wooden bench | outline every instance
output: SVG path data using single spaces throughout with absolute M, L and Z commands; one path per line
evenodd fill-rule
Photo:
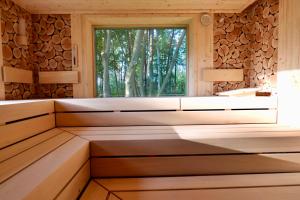
M 0 131 L 0 199 L 6 200 L 19 199 L 76 199 L 88 181 L 90 176 L 89 151 L 89 142 L 68 132 L 55 128 L 55 124 L 54 101 L 48 99 L 47 101 L 1 102 L 0 109 L 0 123 L 1 121 Z
M 83 99 L 7 102 L 2 102 L 0 106 L 0 199 L 76 199 L 88 184 L 80 199 L 103 199 L 107 200 L 128 199 L 198 199 L 200 195 L 207 199 L 246 198 L 260 198 L 259 194 L 264 194 L 265 199 L 297 199 L 299 195 L 300 147 L 300 132 L 298 127 L 276 125 L 277 107 L 277 98 L 263 97 L 237 97 L 233 98 L 223 97 L 203 97 L 199 98 L 148 98 L 120 99 Z

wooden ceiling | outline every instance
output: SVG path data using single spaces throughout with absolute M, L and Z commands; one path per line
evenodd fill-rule
M 40 14 L 45 13 L 49 14 L 54 13 L 58 14 L 71 13 L 189 13 L 212 12 L 240 12 L 253 3 L 256 0 L 12 0 L 16 3 L 27 10 L 32 13 Z

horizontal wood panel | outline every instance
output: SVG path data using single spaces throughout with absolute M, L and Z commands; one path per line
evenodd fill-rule
M 24 100 L 26 101 L 5 101 L 0 103 L 0 113 L 6 113 L 0 115 L 0 124 L 6 124 L 4 123 L 31 117 L 54 112 L 54 101 L 52 100 L 28 100 L 30 101 Z
M 115 194 L 123 200 L 169 200 L 199 200 L 199 198 L 203 199 L 220 200 L 231 200 L 236 199 L 251 200 L 255 199 L 258 200 L 262 200 L 266 199 L 271 200 L 298 200 L 300 193 L 300 186 L 292 186 L 286 187 L 273 187 L 251 188 L 243 188 L 221 189 L 215 189 L 193 190 L 187 190 L 165 191 L 149 191 L 127 192 L 118 192 Z
M 93 0 L 88 2 L 81 0 L 75 0 L 71 1 L 65 0 L 54 0 L 45 2 L 41 2 L 37 0 L 12 0 L 19 5 L 23 7 L 32 13 L 39 14 L 43 13 L 47 14 L 84 13 L 129 13 L 127 12 L 136 13 L 167 13 L 165 12 L 174 13 L 190 13 L 213 12 L 240 12 L 249 5 L 255 1 L 253 0 L 196 0 L 198 1 L 191 0 L 187 0 L 183 3 L 178 0 L 170 0 L 166 2 L 158 0 L 146 1 L 148 0 L 125 0 L 121 1 L 112 0 L 108 1 L 100 0 Z
M 243 81 L 244 79 L 244 74 L 243 69 L 207 69 L 203 70 L 203 77 L 204 81 Z
M 150 176 L 178 176 L 197 175 L 220 174 L 232 174 L 255 173 L 269 173 L 292 172 L 298 172 L 300 169 L 300 153 L 293 153 L 289 154 L 265 154 L 243 155 L 222 155 L 200 156 L 195 156 L 153 157 L 143 157 L 111 158 L 91 158 L 91 177 L 127 177 Z
M 175 97 L 173 98 L 106 98 L 98 99 L 100 98 L 90 99 L 77 99 L 55 100 L 55 106 L 56 112 L 74 112 L 81 111 L 79 112 L 88 111 L 106 111 L 137 110 L 180 110 L 180 99 Z
M 45 156 L 38 161 L 34 163 L 6 181 L 1 184 L 0 191 L 0 199 L 54 199 L 59 193 L 69 182 L 76 173 L 84 164 L 88 160 L 89 154 L 89 146 L 88 142 L 80 138 L 75 137 L 49 154 Z M 30 180 L 30 184 L 28 184 L 28 180 Z M 16 193 L 16 188 L 18 189 Z
M 49 114 L 51 115 L 47 115 L 30 119 L 10 124 L 2 126 L 0 126 L 0 148 L 2 148 L 20 141 L 30 137 L 48 130 L 54 128 L 55 126 L 55 115 L 53 114 Z
M 1 162 L 18 154 L 24 151 L 33 147 L 38 144 L 51 138 L 63 132 L 63 130 L 56 129 L 52 129 L 50 130 L 45 132 L 30 138 L 16 144 L 10 146 L 6 148 L 0 150 L 0 162 Z
M 95 181 L 99 183 L 113 192 L 118 191 L 134 191 L 157 190 L 169 190 L 192 189 L 224 188 L 245 187 L 280 186 L 285 186 L 300 185 L 300 173 L 274 173 L 272 174 L 255 174 L 233 175 L 222 175 L 200 176 L 172 177 L 161 177 L 139 178 L 123 178 L 101 179 L 95 179 Z
M 27 70 L 11 67 L 3 67 L 3 81 L 6 82 L 23 83 L 33 83 L 33 73 L 31 70 Z
M 76 84 L 74 83 L 79 83 L 79 76 L 78 71 L 53 71 L 49 72 L 39 72 L 39 83 L 42 84 L 47 84 L 64 83 L 71 83 Z
M 136 139 L 130 140 L 118 140 L 110 141 L 100 140 L 91 142 L 91 156 L 97 157 L 112 156 L 130 156 L 145 155 L 143 156 L 152 155 L 189 155 L 202 154 L 200 155 L 209 154 L 229 154 L 252 153 L 296 152 L 300 152 L 300 137 L 287 137 L 243 138 L 230 138 L 208 139 L 197 139 L 196 137 L 193 139 L 164 139 L 163 136 L 159 136 L 155 139 L 151 140 Z
M 107 198 L 109 194 L 110 193 L 98 184 L 95 181 L 91 180 L 83 194 L 80 199 L 81 200 L 107 200 Z
M 277 98 L 275 97 L 184 97 L 186 98 L 181 98 L 181 110 L 187 110 L 208 109 L 259 109 L 266 108 L 273 109 L 277 108 Z
M 90 178 L 90 163 L 88 160 L 84 165 L 76 174 L 68 184 L 55 199 L 58 200 L 76 200 L 84 189 Z
M 194 124 L 230 124 L 253 123 L 276 123 L 276 119 L 277 113 L 275 110 L 241 110 L 237 111 L 188 111 L 166 112 L 141 112 L 137 113 L 131 112 L 122 112 L 100 113 L 56 113 L 56 120 L 57 126 L 112 126 L 157 125 L 180 125 L 187 124 L 185 125 Z
M 0 183 L 1 183 L 17 173 L 31 164 L 37 160 L 41 158 L 58 147 L 74 137 L 72 134 L 64 132 L 58 135 L 27 150 L 1 163 L 0 164 Z

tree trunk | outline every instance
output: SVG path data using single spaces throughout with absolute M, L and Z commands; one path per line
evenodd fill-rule
M 160 60 L 160 53 L 159 38 L 159 32 L 157 32 L 157 38 L 156 45 L 157 61 L 157 85 L 158 91 L 160 90 L 161 82 L 161 68 L 160 63 L 161 65 Z
M 110 30 L 107 30 L 106 32 L 104 42 L 105 40 L 105 49 L 103 55 L 102 63 L 103 67 L 103 97 L 110 97 L 111 95 L 111 93 L 109 81 L 109 56 L 111 45 L 111 34 Z
M 176 46 L 175 52 L 170 63 L 169 68 L 168 66 L 168 71 L 164 79 L 161 87 L 159 91 L 158 92 L 157 96 L 160 96 L 161 94 L 164 90 L 169 80 L 173 70 L 174 66 L 175 66 L 179 51 L 180 48 L 183 42 L 185 36 L 185 32 L 183 32 Z
M 135 85 L 135 67 L 137 63 L 139 54 L 141 50 L 141 43 L 144 33 L 144 31 L 142 30 L 137 30 L 134 43 L 131 59 L 131 60 L 127 69 L 127 71 L 125 79 L 125 95 L 126 97 L 130 97 L 134 95 Z

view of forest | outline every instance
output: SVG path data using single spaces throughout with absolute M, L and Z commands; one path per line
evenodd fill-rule
M 186 29 L 182 28 L 159 28 L 127 29 L 95 29 L 95 52 L 96 74 L 96 83 L 97 97 L 125 97 L 170 96 L 182 96 L 186 94 L 187 48 Z

